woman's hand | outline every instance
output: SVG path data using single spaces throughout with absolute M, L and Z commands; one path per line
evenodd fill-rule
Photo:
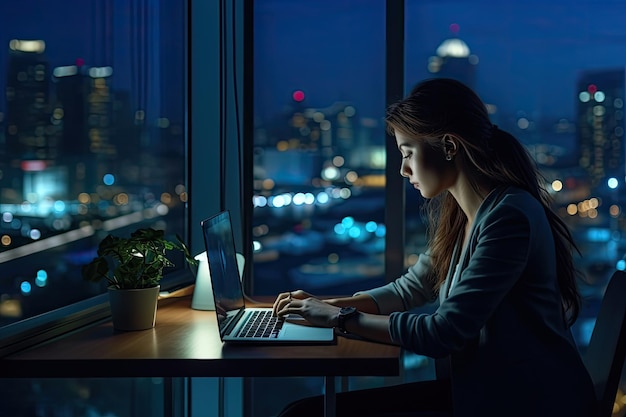
M 273 305 L 273 313 L 278 316 L 278 312 L 282 310 L 288 303 L 294 299 L 318 298 L 302 290 L 297 290 L 295 291 L 281 293 L 278 295 Z
M 283 317 L 293 314 L 300 316 L 312 325 L 322 327 L 336 327 L 338 315 L 341 307 L 354 306 L 359 310 L 358 320 L 350 320 L 351 332 L 367 339 L 384 343 L 392 343 L 389 333 L 389 316 L 379 314 L 377 304 L 369 295 L 363 294 L 350 297 L 331 299 L 323 301 L 304 291 L 298 290 L 279 294 L 273 306 L 274 314 Z
M 287 298 L 283 298 L 279 303 L 279 308 L 275 311 L 280 318 L 291 314 L 295 314 L 301 316 L 311 324 L 315 326 L 324 327 L 335 327 L 337 324 L 337 316 L 341 307 L 336 307 L 314 297 L 310 297 L 302 299 L 293 297 L 298 293 L 298 297 L 306 293 L 300 292 L 293 292 L 290 300 L 287 293 Z

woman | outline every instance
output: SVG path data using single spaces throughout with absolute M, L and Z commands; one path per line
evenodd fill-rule
M 392 283 L 345 298 L 321 300 L 301 291 L 280 294 L 274 304 L 276 315 L 299 314 L 315 325 L 338 327 L 347 332 L 380 342 L 397 344 L 410 351 L 438 359 L 438 380 L 339 394 L 337 398 L 337 415 L 391 415 L 395 412 L 416 412 L 438 409 L 443 415 L 466 416 L 591 416 L 595 401 L 592 385 L 569 330 L 578 315 L 580 303 L 572 257 L 575 245 L 566 226 L 550 208 L 548 195 L 529 155 L 517 140 L 491 123 L 485 106 L 474 92 L 459 82 L 449 79 L 433 79 L 419 83 L 407 97 L 388 109 L 386 122 L 402 156 L 401 174 L 429 201 L 429 248 L 405 274 Z M 291 404 L 284 414 L 301 415 L 320 415 L 320 398 Z M 411 309 L 436 300 L 440 304 L 433 314 L 417 314 Z

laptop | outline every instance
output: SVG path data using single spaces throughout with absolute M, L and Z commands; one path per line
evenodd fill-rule
M 278 318 L 272 315 L 272 308 L 251 308 L 246 306 L 238 268 L 230 213 L 227 209 L 201 222 L 205 245 L 218 325 L 221 339 L 225 342 L 285 344 L 314 344 L 335 343 L 335 329 L 310 326 L 303 319 L 295 320 Z M 266 326 L 262 331 L 257 328 L 259 324 Z

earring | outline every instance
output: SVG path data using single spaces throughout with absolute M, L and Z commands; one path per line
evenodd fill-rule
M 452 160 L 452 156 L 449 154 L 447 154 L 445 159 L 448 161 L 451 161 Z

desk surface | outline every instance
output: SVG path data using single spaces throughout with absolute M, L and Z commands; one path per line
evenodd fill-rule
M 159 303 L 155 328 L 141 331 L 123 332 L 114 330 L 110 321 L 83 329 L 36 347 L 0 359 L 0 377 L 48 378 L 115 377 L 193 377 L 352 376 L 390 376 L 399 374 L 400 348 L 393 346 L 351 339 L 338 335 L 336 345 L 294 346 L 245 346 L 225 345 L 220 341 L 214 312 L 190 309 L 191 297 Z

